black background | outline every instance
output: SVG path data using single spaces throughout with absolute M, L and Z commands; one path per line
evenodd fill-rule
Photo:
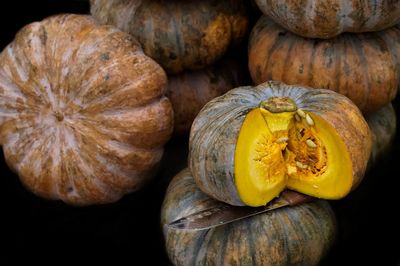
M 158 174 L 151 183 L 139 192 L 126 196 L 117 203 L 101 206 L 82 208 L 71 207 L 59 202 L 45 201 L 33 195 L 22 187 L 16 175 L 11 172 L 6 165 L 1 150 L 0 161 L 0 265 L 16 264 L 21 261 L 28 261 L 32 264 L 39 263 L 78 263 L 84 261 L 92 263 L 107 262 L 117 265 L 124 263 L 135 265 L 169 265 L 164 249 L 164 243 L 159 224 L 159 214 L 165 190 L 171 177 L 183 167 L 187 144 L 185 138 L 171 140 L 166 146 L 166 151 Z M 400 182 L 399 160 L 397 156 L 400 152 L 399 134 L 397 134 L 391 150 L 369 171 L 360 187 L 343 200 L 331 202 L 337 216 L 339 229 L 338 239 L 321 265 L 400 265 L 400 221 L 398 217 L 399 203 L 398 190 Z M 40 20 L 47 16 L 59 13 L 89 13 L 89 4 L 82 0 L 41 0 L 39 1 L 14 1 L 13 5 L 3 3 L 0 24 L 0 46 L 1 50 L 11 41 L 18 30 L 27 23 Z M 399 118 L 399 95 L 393 103 Z

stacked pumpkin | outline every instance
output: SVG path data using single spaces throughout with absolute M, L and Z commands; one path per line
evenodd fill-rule
M 213 98 L 220 95 L 233 88 L 242 84 L 243 80 L 243 66 L 229 59 L 221 60 L 230 48 L 242 42 L 248 31 L 248 19 L 244 0 L 211 0 L 199 1 L 191 0 L 187 1 L 173 0 L 166 1 L 160 0 L 91 0 L 91 13 L 99 21 L 104 24 L 111 24 L 132 35 L 140 42 L 145 53 L 161 65 L 169 75 L 168 96 L 172 103 L 175 115 L 175 135 L 188 134 L 192 122 L 194 118 L 204 104 Z
M 400 82 L 400 1 L 340 1 L 336 0 L 306 1 L 286 0 L 282 1 L 272 0 L 255 0 L 264 15 L 259 20 L 252 30 L 249 42 L 249 69 L 253 80 L 257 85 L 268 80 L 279 80 L 289 84 L 299 84 L 317 88 L 323 88 L 335 91 L 344 95 L 351 99 L 367 117 L 372 116 L 374 112 L 389 113 L 394 117 L 394 112 L 390 104 L 396 95 Z M 387 127 L 386 135 L 394 136 L 395 126 Z M 391 142 L 387 137 L 386 146 Z M 375 127 L 377 123 L 370 123 Z

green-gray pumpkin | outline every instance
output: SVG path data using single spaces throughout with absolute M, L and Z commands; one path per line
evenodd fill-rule
M 254 87 L 241 87 L 231 90 L 225 94 L 212 100 L 205 105 L 192 124 L 189 147 L 189 167 L 200 189 L 213 198 L 234 205 L 262 206 L 275 197 L 285 188 L 287 188 L 316 197 L 327 199 L 336 199 L 343 198 L 360 183 L 364 176 L 368 159 L 370 155 L 371 141 L 370 130 L 359 109 L 347 97 L 329 90 L 318 89 L 270 81 Z M 281 104 L 281 110 L 274 110 L 274 104 Z
M 333 243 L 336 235 L 336 223 L 334 213 L 326 201 L 318 200 L 293 207 L 287 207 L 210 229 L 199 231 L 191 231 L 167 228 L 167 224 L 174 220 L 214 205 L 217 203 L 200 191 L 197 187 L 189 170 L 185 169 L 172 180 L 169 186 L 162 206 L 161 221 L 164 231 L 166 249 L 171 262 L 175 265 L 265 265 L 317 265 L 327 252 Z

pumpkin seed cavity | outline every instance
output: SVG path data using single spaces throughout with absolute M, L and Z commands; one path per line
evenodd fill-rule
M 267 171 L 272 174 L 265 177 L 267 179 L 274 179 L 275 173 L 280 172 L 275 169 L 283 167 L 281 171 L 286 171 L 287 176 L 299 179 L 306 179 L 316 177 L 324 173 L 327 167 L 326 150 L 324 145 L 316 134 L 313 127 L 315 123 L 311 117 L 299 108 L 296 113 L 283 113 L 283 116 L 292 116 L 287 124 L 288 129 L 278 130 L 274 130 L 277 125 L 269 126 L 275 122 L 282 122 L 270 117 L 270 114 L 266 114 L 266 122 L 268 127 L 271 132 L 272 136 L 267 136 L 259 142 L 261 148 L 256 151 L 260 154 L 255 161 L 262 164 L 275 171 Z M 278 155 L 279 152 L 283 155 Z M 273 116 L 277 114 L 271 114 Z
M 260 142 L 260 146 L 267 148 L 257 151 L 260 153 L 259 158 L 255 161 L 263 163 L 273 170 L 282 166 L 286 168 L 286 172 L 289 177 L 294 177 L 300 179 L 305 179 L 310 178 L 310 175 L 315 177 L 325 172 L 327 165 L 326 154 L 326 150 L 323 144 L 317 136 L 313 127 L 315 123 L 310 114 L 301 109 L 297 108 L 295 103 L 290 97 L 273 97 L 261 103 L 260 107 L 265 110 L 263 114 L 272 137 L 267 136 L 262 140 L 266 141 L 265 146 Z M 275 170 L 271 173 L 273 177 L 275 172 L 280 172 Z M 284 156 L 276 156 L 280 152 Z M 267 175 L 266 180 L 272 177 Z M 283 128 L 278 129 L 279 125 Z M 280 159 L 283 158 L 283 163 Z

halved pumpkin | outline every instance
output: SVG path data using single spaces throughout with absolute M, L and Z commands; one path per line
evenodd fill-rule
M 231 204 L 238 205 L 260 206 L 266 204 L 287 188 L 309 195 L 326 199 L 340 199 L 347 195 L 362 179 L 371 149 L 371 138 L 368 126 L 357 107 L 344 96 L 325 90 L 311 90 L 305 87 L 291 86 L 276 82 L 268 82 L 254 88 L 248 87 L 234 89 L 223 96 L 212 101 L 205 106 L 193 124 L 190 143 L 190 167 L 196 181 L 202 190 L 213 197 Z

